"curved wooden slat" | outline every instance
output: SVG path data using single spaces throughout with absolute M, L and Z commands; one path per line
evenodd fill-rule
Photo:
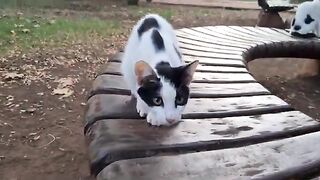
M 218 49 L 209 47 L 197 46 L 193 44 L 182 43 L 180 37 L 179 39 L 179 45 L 180 49 L 185 49 L 201 51 L 205 52 L 209 52 L 225 54 L 236 55 L 241 55 L 242 53 L 242 51 L 238 50 L 239 51 L 235 51 L 223 49 Z
M 320 167 L 320 153 L 314 150 L 320 148 L 320 133 L 316 132 L 311 134 L 270 142 L 245 147 L 195 153 L 179 155 L 135 159 L 116 162 L 105 168 L 98 176 L 98 180 L 113 179 L 138 179 L 142 180 L 149 179 L 160 180 L 173 179 L 177 180 L 190 179 L 262 179 L 272 177 L 271 179 L 282 179 L 288 177 L 284 179 L 297 179 L 315 176 L 320 174 L 316 167 Z M 281 172 L 272 176 L 269 175 L 278 172 Z
M 267 95 L 271 93 L 258 83 L 239 83 L 231 84 L 219 83 L 221 84 L 192 83 L 190 86 L 191 91 L 190 97 L 195 98 L 214 98 L 233 97 L 250 96 Z M 105 74 L 97 77 L 94 82 L 91 91 L 88 98 L 98 94 L 110 94 L 129 95 L 131 94 L 123 80 L 121 76 L 115 75 Z
M 194 39 L 182 37 L 178 37 L 180 45 L 181 44 L 187 44 L 195 46 L 210 48 L 215 49 L 224 50 L 228 50 L 232 52 L 243 52 L 244 49 L 242 48 L 233 47 L 227 46 L 223 46 L 207 42 L 203 42 L 198 40 L 199 39 L 194 40 Z
M 177 37 L 181 37 L 188 38 L 200 41 L 224 46 L 228 46 L 232 47 L 241 48 L 247 49 L 251 47 L 250 45 L 238 43 L 233 43 L 229 41 L 222 40 L 217 38 L 214 38 L 208 35 L 194 31 L 190 29 L 181 29 L 178 31 L 176 31 Z
M 240 41 L 247 43 L 256 44 L 260 44 L 272 42 L 273 41 L 268 39 L 261 40 L 258 38 L 250 38 L 252 39 L 247 38 L 242 34 L 238 35 L 240 34 L 229 33 L 220 28 L 200 27 L 202 28 L 196 28 L 197 30 L 200 29 L 201 32 L 211 33 L 216 36 L 223 38 L 227 37 L 229 39 L 235 41 L 235 40 Z
M 226 59 L 212 58 L 204 57 L 200 57 L 188 55 L 183 55 L 182 58 L 185 62 L 191 62 L 195 60 L 197 60 L 201 63 L 200 64 L 211 66 L 217 66 L 234 67 L 246 67 L 245 63 L 242 61 L 238 60 Z
M 180 39 L 188 41 L 188 42 L 197 43 L 199 42 L 200 43 L 203 45 L 208 45 L 208 47 L 211 47 L 219 49 L 223 49 L 240 50 L 238 49 L 244 50 L 248 48 L 248 47 L 239 46 L 231 44 L 231 45 L 227 43 L 217 41 L 213 41 L 206 39 L 200 38 L 202 37 L 193 36 L 191 35 L 177 30 L 176 33 L 177 37 Z M 183 40 L 182 42 L 184 42 Z
M 290 107 L 284 101 L 279 98 L 275 96 L 269 95 L 264 95 L 262 96 L 234 97 L 226 98 L 191 98 L 188 103 L 183 114 L 183 118 L 200 118 L 219 117 L 223 117 L 233 116 L 238 113 L 239 114 L 243 114 L 252 115 L 263 112 L 277 111 L 278 108 L 280 111 L 290 109 Z M 87 103 L 88 107 L 85 119 L 88 124 L 92 124 L 98 119 L 120 119 L 118 118 L 127 119 L 138 119 L 140 118 L 136 111 L 135 105 L 135 101 L 131 99 L 131 96 L 111 94 L 100 94 L 94 96 L 89 99 Z
M 236 37 L 237 37 L 248 40 L 255 41 L 259 41 L 263 43 L 277 42 L 280 40 L 274 40 L 274 38 L 264 38 L 254 35 L 233 29 L 231 27 L 227 26 L 220 26 L 214 27 L 211 26 L 207 27 L 209 30 L 213 30 L 222 32 L 226 34 L 232 34 Z

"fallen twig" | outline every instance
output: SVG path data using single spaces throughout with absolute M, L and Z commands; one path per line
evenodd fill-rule
M 40 148 L 42 148 L 47 146 L 54 142 L 56 139 L 56 137 L 51 134 L 49 134 L 47 135 L 52 137 L 52 140 L 48 143 L 39 147 Z

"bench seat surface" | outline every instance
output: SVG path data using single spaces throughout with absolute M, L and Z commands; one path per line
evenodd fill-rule
M 190 99 L 183 114 L 183 122 L 171 127 L 150 127 L 145 120 L 140 118 L 135 109 L 135 100 L 131 98 L 130 93 L 123 80 L 119 69 L 123 53 L 121 52 L 114 56 L 99 73 L 94 81 L 88 100 L 85 118 L 85 134 L 89 148 L 91 171 L 99 180 L 114 179 L 162 179 L 246 179 L 250 178 L 259 179 L 274 179 L 305 178 L 314 177 L 320 174 L 320 131 L 320 126 L 319 122 L 296 110 L 281 99 L 274 95 L 255 80 L 246 67 L 246 63 L 257 58 L 268 57 L 303 57 L 320 59 L 320 43 L 318 39 L 303 40 L 291 37 L 287 31 L 269 28 L 226 26 L 214 26 L 180 29 L 176 31 L 183 59 L 188 62 L 198 59 L 200 63 L 197 69 L 192 83 Z

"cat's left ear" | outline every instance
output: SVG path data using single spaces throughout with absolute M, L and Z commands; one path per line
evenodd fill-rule
M 199 62 L 197 59 L 196 61 L 194 61 L 186 65 L 185 64 L 184 70 L 181 77 L 182 83 L 188 86 L 191 82 L 193 77 L 193 75 L 195 71 L 197 66 L 198 66 Z
M 135 63 L 135 73 L 138 84 L 141 85 L 144 78 L 151 75 L 155 75 L 155 73 L 151 67 L 150 66 L 150 65 L 145 62 L 146 61 L 141 60 Z

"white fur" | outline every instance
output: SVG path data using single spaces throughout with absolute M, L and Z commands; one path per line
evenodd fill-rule
M 320 0 L 315 0 L 311 2 L 309 1 L 302 3 L 298 6 L 295 17 L 295 24 L 291 26 L 291 33 L 293 32 L 297 32 L 301 34 L 313 33 L 320 37 Z M 305 24 L 305 19 L 308 14 L 314 19 L 315 19 L 315 21 L 309 24 Z M 294 29 L 294 25 L 298 25 L 302 27 L 301 28 L 300 30 L 296 30 Z
M 162 61 L 166 61 L 173 67 L 178 67 L 185 64 L 179 57 L 174 48 L 174 46 L 179 49 L 175 34 L 173 28 L 166 20 L 159 16 L 154 14 L 150 14 L 141 19 L 134 27 L 127 43 L 122 61 L 121 70 L 125 81 L 129 87 L 133 96 L 137 97 L 137 111 L 141 117 L 147 116 L 147 122 L 153 125 L 159 126 L 160 125 L 168 125 L 180 121 L 182 112 L 185 107 L 178 106 L 177 109 L 174 105 L 175 101 L 176 91 L 172 84 L 161 78 L 162 86 L 161 95 L 164 103 L 164 107 L 160 106 L 150 107 L 141 99 L 137 93 L 139 86 L 137 82 L 134 70 L 135 64 L 137 61 L 142 60 L 149 64 L 156 73 L 155 66 Z M 152 42 L 151 35 L 153 28 L 145 32 L 140 38 L 137 31 L 145 19 L 152 17 L 156 19 L 160 27 L 158 30 L 163 39 L 165 47 L 165 51 L 157 53 Z M 167 119 L 174 119 L 176 122 L 168 122 Z

